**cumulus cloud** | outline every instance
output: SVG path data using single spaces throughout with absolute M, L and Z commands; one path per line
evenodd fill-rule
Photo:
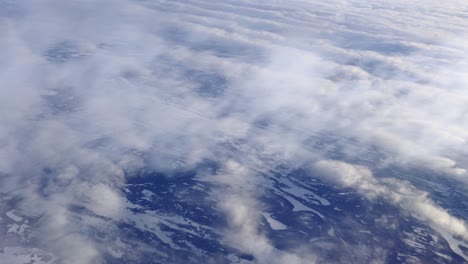
M 255 205 L 255 200 L 250 200 L 243 195 L 235 194 L 226 197 L 221 206 L 226 212 L 228 217 L 230 218 L 229 229 L 226 234 L 226 240 L 235 247 L 240 249 L 253 255 L 257 263 L 291 263 L 295 264 L 306 263 L 315 263 L 316 259 L 312 252 L 295 253 L 291 253 L 278 250 L 273 246 L 266 236 L 258 232 L 258 224 L 261 220 L 258 210 L 259 207 Z
M 311 166 L 312 170 L 328 180 L 347 187 L 351 187 L 356 189 L 363 195 L 371 199 L 382 198 L 398 206 L 419 218 L 425 220 L 436 229 L 440 229 L 454 237 L 458 237 L 458 243 L 451 244 L 452 249 L 459 253 L 458 244 L 466 246 L 468 243 L 468 223 L 465 221 L 449 214 L 446 209 L 440 207 L 429 198 L 425 192 L 418 190 L 410 184 L 393 178 L 387 178 L 377 179 L 368 168 L 339 161 L 329 160 L 323 160 L 317 162 Z M 466 259 L 468 257 L 461 253 L 460 255 Z M 449 238 L 449 242 L 454 241 Z
M 467 187 L 468 95 L 466 91 L 467 43 L 457 36 L 466 34 L 467 22 L 462 2 L 426 3 L 415 1 L 284 1 L 153 1 L 76 1 L 72 3 L 44 0 L 33 2 L 0 0 L 0 161 L 0 193 L 19 199 L 16 210 L 38 219 L 34 234 L 45 248 L 68 263 L 93 263 L 102 257 L 102 247 L 86 234 L 103 224 L 98 219 L 121 219 L 126 205 L 121 188 L 134 171 L 146 168 L 171 175 L 194 168 L 207 159 L 216 162 L 229 173 L 212 175 L 206 179 L 221 186 L 261 184 L 261 176 L 280 166 L 296 169 L 311 163 L 334 181 L 356 189 L 365 196 L 383 198 L 408 210 L 429 223 L 453 235 L 467 239 L 466 222 L 451 215 L 415 187 L 407 188 L 403 182 L 374 177 L 373 170 L 413 168 L 438 178 L 449 177 L 460 184 L 455 187 L 463 192 Z M 232 220 L 229 225 L 238 233 L 237 241 L 258 241 L 249 247 L 264 257 L 261 261 L 295 258 L 299 264 L 303 256 L 280 252 L 257 230 L 260 205 L 253 187 L 228 193 L 219 205 Z M 413 176 L 389 175 L 413 181 Z M 317 160 L 338 159 L 348 163 Z M 78 257 L 70 252 L 83 252 Z
M 361 166 L 357 166 L 343 162 L 330 160 L 316 162 L 312 167 L 329 179 L 345 186 L 355 188 L 364 195 L 370 198 L 385 197 L 385 199 L 403 207 L 404 208 L 435 225 L 446 230 L 453 235 L 461 237 L 466 240 L 468 237 L 468 231 L 467 224 L 462 220 L 452 216 L 445 210 L 436 205 L 431 199 L 427 197 L 427 193 L 419 191 L 412 186 L 400 181 L 390 178 L 376 179 L 370 170 Z
M 224 231 L 224 240 L 231 245 L 254 256 L 255 263 L 291 263 L 295 264 L 306 263 L 316 263 L 316 257 L 311 250 L 299 249 L 294 252 L 281 251 L 274 247 L 274 246 L 265 233 L 260 230 L 262 205 L 257 202 L 259 193 L 254 191 L 259 184 L 252 181 L 251 176 L 254 172 L 234 161 L 230 160 L 220 172 L 212 181 L 223 186 L 229 186 L 229 188 L 223 188 L 223 192 L 219 196 L 219 206 L 226 214 L 228 221 L 228 225 Z

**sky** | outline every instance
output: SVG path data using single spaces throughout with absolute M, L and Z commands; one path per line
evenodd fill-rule
M 99 263 L 107 247 L 90 240 L 84 231 L 101 228 L 102 222 L 90 217 L 78 217 L 71 207 L 79 206 L 107 219 L 118 221 L 128 214 L 126 198 L 121 189 L 133 172 L 146 167 L 170 175 L 196 168 L 207 159 L 218 163 L 221 171 L 201 177 L 220 186 L 218 201 L 219 207 L 231 220 L 222 238 L 233 247 L 252 250 L 259 263 L 308 263 L 312 260 L 320 261 L 320 255 L 305 247 L 291 252 L 277 250 L 268 238 L 256 230 L 259 223 L 259 198 L 254 186 L 263 180 L 258 176 L 283 164 L 292 170 L 300 168 L 328 183 L 351 188 L 368 200 L 382 199 L 425 222 L 446 237 L 454 251 L 468 261 L 468 255 L 457 249 L 457 245 L 468 245 L 468 215 L 452 210 L 451 204 L 434 200 L 432 190 L 412 184 L 412 173 L 427 175 L 428 181 L 452 183 L 454 193 L 467 193 L 468 181 L 468 7 L 465 1 L 381 0 L 238 1 L 90 0 L 66 1 L 48 0 L 26 1 L 0 0 L 0 148 L 0 192 L 5 200 L 16 198 L 10 206 L 19 215 L 42 218 L 31 230 L 31 237 L 64 263 L 80 264 Z M 393 175 L 390 170 L 402 167 L 405 175 Z M 13 243 L 4 236 L 1 244 Z M 316 140 L 330 142 L 319 147 Z

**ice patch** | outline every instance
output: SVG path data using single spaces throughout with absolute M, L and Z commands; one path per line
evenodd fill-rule
M 283 230 L 287 229 L 287 226 L 279 221 L 273 218 L 272 217 L 270 213 L 263 212 L 262 214 L 269 224 L 271 228 L 271 229 L 276 230 Z
M 444 230 L 440 228 L 438 228 L 432 227 L 435 229 L 442 235 L 449 245 L 453 252 L 460 256 L 461 257 L 466 261 L 468 261 L 468 256 L 464 254 L 465 253 L 461 250 L 460 245 L 461 245 L 468 248 L 468 243 L 455 239 L 453 236 Z
M 146 189 L 141 192 L 143 195 L 143 199 L 144 199 L 151 202 L 152 201 L 152 197 L 155 196 L 156 196 L 156 194 Z
M 14 223 L 8 226 L 7 234 L 8 233 L 15 233 L 19 235 L 24 235 L 25 231 L 28 226 L 24 224 L 19 225 L 15 223 Z
M 15 215 L 13 211 L 10 211 L 5 214 L 11 219 L 16 222 L 20 222 L 24 219 L 21 217 L 16 215 L 16 213 Z
M 323 198 L 309 190 L 304 188 L 300 187 L 300 183 L 295 183 L 297 182 L 290 180 L 292 179 L 286 179 L 282 178 L 277 180 L 281 183 L 288 187 L 285 187 L 281 188 L 281 190 L 288 193 L 292 195 L 303 199 L 310 202 L 315 202 L 315 204 L 326 206 L 330 206 L 331 204 L 327 199 Z
M 309 211 L 314 213 L 320 217 L 321 219 L 325 218 L 324 215 L 311 208 L 306 206 L 293 198 L 284 195 L 283 197 L 290 202 L 293 206 L 292 212 L 293 210 L 294 212 L 301 211 Z

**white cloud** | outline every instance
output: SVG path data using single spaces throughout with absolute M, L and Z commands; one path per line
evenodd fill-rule
M 466 92 L 467 42 L 458 36 L 466 34 L 467 22 L 462 0 L 431 3 L 424 1 L 369 1 L 365 0 L 329 1 L 182 1 L 77 1 L 72 3 L 50 0 L 34 1 L 0 1 L 0 173 L 1 192 L 20 196 L 25 200 L 19 209 L 54 220 L 54 227 L 45 221 L 37 236 L 47 242 L 54 237 L 68 245 L 71 251 L 91 242 L 76 229 L 77 224 L 84 229 L 92 227 L 92 222 L 76 223 L 70 205 L 79 205 L 101 216 L 118 218 L 123 204 L 119 188 L 125 181 L 124 170 L 146 166 L 168 173 L 194 167 L 202 160 L 212 159 L 231 171 L 230 176 L 217 175 L 210 180 L 225 186 L 242 182 L 255 185 L 260 180 L 244 171 L 243 167 L 265 172 L 280 164 L 295 167 L 341 152 L 343 160 L 368 159 L 362 167 L 335 162 L 317 163 L 333 175 L 333 180 L 360 190 L 364 195 L 412 204 L 410 210 L 432 224 L 466 239 L 466 225 L 459 219 L 455 219 L 420 192 L 407 190 L 399 183 L 391 184 L 372 176 L 371 169 L 394 166 L 411 167 L 454 178 L 463 192 L 467 187 L 468 96 Z M 239 236 L 254 236 L 260 242 L 251 246 L 271 257 L 278 254 L 266 238 L 254 231 L 259 217 L 236 219 L 238 215 L 258 209 L 255 195 L 247 188 L 244 201 L 236 195 L 226 197 L 225 212 L 233 216 L 232 226 L 240 230 Z M 99 257 L 99 250 L 83 248 L 83 264 Z M 55 235 L 65 233 L 79 236 L 76 243 Z M 317 143 L 326 140 L 334 141 L 326 146 Z M 63 249 L 50 249 L 56 253 Z
M 302 250 L 298 252 L 289 252 L 276 249 L 266 235 L 260 231 L 262 206 L 257 201 L 258 192 L 249 189 L 255 188 L 256 184 L 249 181 L 251 176 L 254 172 L 234 161 L 230 160 L 220 175 L 216 175 L 215 183 L 216 182 L 230 188 L 224 188 L 219 198 L 219 205 L 221 209 L 225 211 L 228 223 L 228 227 L 224 232 L 224 240 L 232 246 L 242 251 L 254 255 L 254 263 L 290 263 L 294 264 L 307 263 L 315 263 L 317 258 L 314 256 L 314 252 Z M 219 179 L 221 175 L 221 181 Z
M 393 204 L 399 206 L 413 215 L 426 221 L 436 229 L 440 229 L 449 234 L 462 240 L 462 245 L 468 244 L 468 223 L 465 221 L 449 214 L 446 209 L 442 208 L 427 197 L 427 193 L 421 191 L 412 186 L 408 183 L 392 178 L 383 178 L 379 179 L 373 176 L 372 172 L 368 168 L 339 161 L 329 160 L 322 160 L 312 165 L 311 168 L 327 180 L 340 184 L 346 187 L 351 187 L 357 189 L 362 195 L 366 196 L 370 199 L 383 198 Z M 466 258 L 468 257 L 461 254 L 462 257 Z

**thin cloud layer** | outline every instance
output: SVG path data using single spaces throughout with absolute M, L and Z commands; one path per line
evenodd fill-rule
M 0 182 L 0 192 L 5 203 L 2 213 L 13 211 L 29 220 L 24 241 L 17 241 L 7 232 L 0 234 L 3 256 L 9 258 L 31 246 L 51 261 L 80 264 L 101 263 L 109 256 L 120 258 L 126 254 L 121 239 L 96 239 L 92 234 L 106 232 L 118 236 L 119 224 L 147 220 L 157 225 L 165 221 L 163 216 L 147 214 L 139 219 L 134 213 L 139 207 L 129 202 L 124 186 L 142 170 L 156 171 L 172 178 L 186 171 L 197 171 L 200 178 L 216 188 L 208 196 L 227 219 L 226 227 L 216 231 L 225 245 L 250 254 L 257 263 L 307 263 L 325 261 L 321 252 L 330 244 L 324 243 L 320 249 L 307 246 L 281 249 L 262 230 L 262 196 L 256 191 L 269 185 L 270 174 L 301 170 L 329 184 L 353 189 L 364 198 L 384 200 L 434 228 L 444 236 L 454 252 L 466 260 L 468 256 L 458 245 L 466 246 L 468 238 L 466 209 L 453 210 L 436 183 L 443 181 L 460 193 L 466 192 L 468 180 L 467 142 L 468 138 L 467 43 L 463 37 L 468 27 L 468 13 L 462 1 L 431 3 L 424 1 L 274 1 L 158 1 L 76 1 L 72 3 L 50 0 L 32 2 L 0 0 Z M 385 262 L 385 251 L 371 255 L 376 263 Z M 209 160 L 221 169 L 205 171 L 202 167 Z M 160 237 L 166 233 L 156 228 Z M 425 181 L 435 184 L 420 185 Z

